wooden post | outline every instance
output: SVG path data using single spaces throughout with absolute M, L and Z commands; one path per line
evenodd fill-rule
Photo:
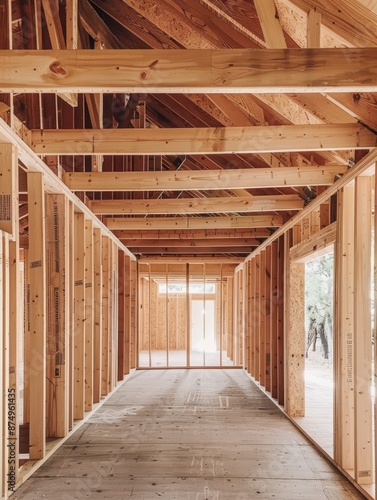
M 124 330 L 125 342 L 125 374 L 130 374 L 131 348 L 131 285 L 131 259 L 129 256 L 125 256 L 125 272 L 124 270 L 125 277 L 124 294 L 125 304 L 124 308 L 125 322 Z
M 136 367 L 137 345 L 137 323 L 138 312 L 137 289 L 137 261 L 131 261 L 131 366 L 130 364 L 131 369 Z
M 276 299 L 278 307 L 278 331 L 277 361 L 278 365 L 277 384 L 278 393 L 277 397 L 279 405 L 283 405 L 285 400 L 285 384 L 284 380 L 285 374 L 285 325 L 286 307 L 285 284 L 285 237 L 281 236 L 278 241 L 278 280 L 277 295 Z
M 259 287 L 259 302 L 258 300 L 259 316 L 260 325 L 259 332 L 260 339 L 259 348 L 259 382 L 264 388 L 266 384 L 266 319 L 265 309 L 266 287 L 266 252 L 265 250 L 260 253 Z
M 9 406 L 10 393 L 9 390 L 9 351 L 10 329 L 10 306 L 9 295 L 10 289 L 9 284 L 9 234 L 3 230 L 0 234 L 2 241 L 2 257 L 0 266 L 2 267 L 2 278 L 0 282 L 3 296 L 2 321 L 1 327 L 2 335 L 2 349 L 1 354 L 2 366 L 0 371 L 2 371 L 2 386 L 1 397 L 3 401 L 3 412 L 1 416 L 2 425 L 0 429 L 3 436 L 3 446 L 0 450 L 2 457 L 2 466 L 0 471 L 3 481 L 3 487 L 0 492 L 6 499 L 8 495 L 8 488 L 9 484 L 7 475 L 8 471 L 8 446 L 13 442 L 13 449 L 16 445 L 13 439 L 12 430 L 8 429 L 8 425 L 14 425 L 15 421 L 10 417 Z
M 29 355 L 30 363 L 30 436 L 29 440 L 30 450 L 30 458 L 34 460 L 44 458 L 45 454 L 46 432 L 46 271 L 45 248 L 45 201 L 43 179 L 43 173 L 28 172 L 27 176 L 28 188 L 29 222 L 29 238 L 33 243 L 29 249 L 30 283 L 30 309 L 29 313 L 30 329 Z
M 354 441 L 355 437 L 354 420 L 354 263 L 355 227 L 354 223 L 355 205 L 355 193 L 354 182 L 341 190 L 338 194 L 338 219 L 335 252 L 335 267 L 334 342 L 335 394 L 334 417 L 334 457 L 337 463 L 342 467 L 347 470 L 354 469 Z
M 271 266 L 271 271 L 270 308 L 270 364 L 271 372 L 270 376 L 271 392 L 271 396 L 276 399 L 278 392 L 277 388 L 278 374 L 278 295 L 278 268 L 279 264 L 278 259 L 278 241 L 275 240 L 271 246 L 271 258 L 270 262 Z
M 5 402 L 6 400 L 4 396 L 5 388 L 3 368 L 1 368 L 0 371 L 0 439 L 0 492 L 2 497 L 5 486 L 5 476 L 4 472 L 5 462 L 5 455 L 4 451 L 5 439 L 4 440 L 6 415 L 5 409 L 6 407 Z M 4 288 L 3 284 L 0 288 L 0 347 L 1 357 L 3 356 L 4 348 L 4 323 L 3 325 L 4 317 Z M 4 261 L 3 250 L 3 233 L 0 229 L 0 283 L 4 284 L 3 266 L 4 268 L 3 259 Z
M 257 326 L 255 317 L 256 305 L 256 260 L 254 257 L 250 262 L 250 293 L 251 297 L 250 312 L 251 321 L 250 326 L 250 363 L 250 375 L 255 378 L 255 358 L 256 336 L 256 328 Z
M 265 387 L 267 391 L 271 392 L 271 318 L 270 314 L 271 308 L 271 246 L 268 246 L 265 251 L 265 293 L 264 306 L 263 310 L 265 315 Z
M 75 320 L 74 343 L 74 419 L 83 419 L 85 414 L 85 221 L 84 214 L 80 213 L 75 213 L 74 220 L 74 249 L 74 276 L 75 288 L 74 292 L 75 302 Z
M 68 206 L 68 248 L 69 260 L 68 264 L 69 268 L 69 278 L 68 282 L 69 298 L 68 312 L 69 316 L 68 320 L 69 336 L 69 349 L 67 350 L 69 358 L 69 374 L 68 379 L 69 387 L 68 418 L 69 424 L 69 429 L 72 429 L 74 421 L 74 387 L 75 367 L 74 363 L 75 337 L 75 285 L 75 222 L 74 205 L 70 200 Z
M 109 377 L 109 330 L 110 326 L 109 319 L 109 280 L 110 268 L 109 249 L 110 251 L 109 238 L 106 236 L 102 236 L 102 254 L 103 258 L 102 263 L 102 337 L 102 358 L 101 395 L 105 397 L 108 393 Z
M 46 194 L 46 241 L 47 267 L 47 367 L 47 437 L 63 437 L 68 433 L 69 427 L 69 286 L 69 245 L 68 200 L 64 195 Z
M 102 278 L 102 241 L 101 230 L 95 227 L 94 232 L 94 275 L 93 279 L 94 297 L 94 341 L 93 378 L 93 402 L 98 403 L 101 398 L 102 357 Z
M 30 276 L 29 253 L 29 249 L 24 249 L 24 302 L 25 306 L 24 323 L 24 347 L 23 351 L 24 363 L 24 379 L 23 424 L 29 424 L 30 420 L 30 355 L 29 357 L 30 349 Z
M 260 280 L 261 272 L 260 267 L 261 261 L 261 257 L 259 253 L 255 258 L 255 305 L 254 313 L 255 335 L 255 345 L 254 358 L 255 376 L 255 380 L 258 381 L 260 380 L 260 323 L 260 286 L 261 278 Z
M 124 377 L 125 371 L 125 301 L 125 253 L 119 249 L 118 252 L 118 262 L 119 266 L 118 275 L 118 367 L 117 380 L 122 381 Z
M 371 177 L 360 176 L 355 179 L 355 258 L 354 271 L 355 275 L 354 288 L 354 326 L 356 334 L 354 337 L 355 383 L 355 473 L 356 479 L 359 484 L 370 484 L 373 480 L 372 412 L 373 412 L 370 392 L 371 388 L 372 344 L 370 287 L 371 289 L 371 244 L 372 226 Z
M 93 380 L 94 358 L 94 291 L 93 287 L 94 275 L 94 253 L 93 230 L 93 222 L 87 219 L 85 222 L 85 410 L 88 411 L 92 410 L 93 406 Z

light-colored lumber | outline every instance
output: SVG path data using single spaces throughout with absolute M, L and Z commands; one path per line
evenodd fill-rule
M 93 320 L 94 324 L 94 337 L 93 342 L 94 348 L 93 371 L 93 403 L 98 403 L 101 398 L 102 357 L 102 277 L 102 241 L 101 230 L 98 228 L 94 228 L 94 254 L 93 258 L 94 270 L 93 282 L 94 298 L 94 316 Z
M 129 257 L 125 254 L 124 279 L 125 279 L 124 286 L 124 347 L 125 351 L 124 358 L 124 365 L 125 375 L 130 374 L 131 350 L 131 262 Z
M 170 241 L 175 239 L 184 240 L 200 240 L 208 238 L 212 240 L 219 239 L 245 239 L 266 238 L 271 235 L 269 229 L 261 228 L 228 229 L 182 229 L 172 230 L 168 229 L 164 230 L 150 230 L 146 231 L 142 230 L 115 230 L 114 233 L 119 239 L 131 241 L 135 240 L 152 239 L 157 246 L 159 240 L 163 240 Z
M 371 245 L 372 223 L 372 190 L 371 177 L 359 176 L 355 182 L 355 235 L 354 274 L 354 327 L 356 334 L 354 338 L 354 348 L 355 412 L 355 476 L 359 484 L 370 484 L 373 480 L 373 455 L 372 432 L 372 419 L 373 411 L 370 390 L 372 386 L 372 351 L 371 340 L 372 336 L 371 321 Z
M 0 143 L 0 219 L 0 230 L 4 231 L 10 234 L 15 238 L 16 232 L 16 223 L 18 223 L 16 216 L 18 212 L 18 192 L 17 188 L 18 182 L 18 168 L 16 148 L 12 144 L 4 143 L 5 144 Z
M 286 48 L 286 44 L 283 31 L 279 19 L 276 7 L 274 0 L 254 0 L 254 5 L 256 9 L 262 29 L 264 37 L 267 47 L 282 48 Z
M 125 373 L 125 256 L 123 252 L 119 250 L 118 259 L 118 267 L 119 265 L 118 275 L 118 342 L 117 349 L 118 353 L 118 362 L 117 381 L 122 381 L 124 377 Z
M 321 32 L 321 14 L 315 9 L 310 9 L 308 14 L 307 37 L 307 48 L 320 48 Z
M 109 276 L 111 275 L 110 264 L 110 244 L 108 236 L 102 236 L 102 352 L 101 375 L 101 396 L 105 396 L 108 394 L 109 380 L 109 353 L 110 331 L 110 324 L 109 303 L 111 299 L 110 294 L 110 287 Z
M 85 224 L 85 411 L 90 411 L 93 407 L 93 381 L 94 359 L 94 290 L 93 286 L 94 280 L 94 250 L 93 227 L 92 221 L 86 219 Z
M 147 218 L 143 217 L 121 218 L 108 218 L 106 223 L 108 228 L 112 230 L 148 230 L 181 229 L 205 229 L 254 228 L 279 227 L 283 225 L 283 217 L 275 215 L 258 215 L 256 216 L 243 216 L 215 217 L 175 217 Z
M 211 49 L 178 51 L 173 49 L 144 49 L 91 51 L 87 50 L 64 51 L 48 50 L 41 51 L 25 50 L 0 50 L 0 65 L 7 70 L 0 77 L 0 91 L 5 92 L 76 92 L 183 93 L 223 93 L 242 92 L 247 93 L 312 92 L 376 92 L 377 70 L 374 63 L 377 53 L 375 46 L 367 48 L 315 49 L 272 49 L 266 50 L 240 49 Z M 353 70 L 351 79 L 348 72 L 351 66 Z
M 337 165 L 339 166 L 313 166 L 274 168 L 264 169 L 259 168 L 224 170 L 185 171 L 131 172 L 114 172 L 68 173 L 64 174 L 64 180 L 68 187 L 74 191 L 161 191 L 240 189 L 257 188 L 264 188 L 296 186 L 332 185 L 336 176 L 347 171 L 347 166 Z
M 133 247 L 155 247 L 156 250 L 162 247 L 177 248 L 184 248 L 199 249 L 204 247 L 215 248 L 217 247 L 238 246 L 242 249 L 242 247 L 258 246 L 260 242 L 256 239 L 252 238 L 249 239 L 245 238 L 212 239 L 211 238 L 205 239 L 175 239 L 157 240 L 144 238 L 136 240 L 130 240 L 127 238 L 121 238 L 121 239 L 127 247 L 133 251 Z
M 325 151 L 373 148 L 377 146 L 377 137 L 360 123 L 345 123 L 343 124 L 286 125 L 243 127 L 195 128 L 182 128 L 106 129 L 62 130 L 61 129 L 31 130 L 30 142 L 31 148 L 36 154 L 49 155 L 63 154 L 68 155 L 91 155 L 96 154 L 119 155 L 164 155 L 187 154 L 259 153 L 282 152 Z
M 306 260 L 310 260 L 312 254 L 316 251 L 316 256 L 319 257 L 320 255 L 320 251 L 327 252 L 327 248 L 335 242 L 336 238 L 337 224 L 335 223 L 330 224 L 330 225 L 318 232 L 313 234 L 290 249 L 290 257 L 292 261 L 296 261 L 305 262 Z
M 29 210 L 29 236 L 33 242 L 28 251 L 30 280 L 30 306 L 29 317 L 30 329 L 29 350 L 28 354 L 30 365 L 30 425 L 29 450 L 31 459 L 44 459 L 46 440 L 46 366 L 45 362 L 46 344 L 46 258 L 45 245 L 46 241 L 45 234 L 45 198 L 43 180 L 43 174 L 36 172 L 29 172 L 27 177 L 28 189 L 28 205 L 34 209 Z
M 301 210 L 304 204 L 303 200 L 296 195 L 280 195 L 270 196 L 266 196 L 240 197 L 192 198 L 165 199 L 149 200 L 112 200 L 92 201 L 88 202 L 91 210 L 96 214 L 131 214 L 135 215 L 146 214 L 181 214 L 212 213 L 232 213 L 243 212 L 248 213 L 268 211 L 284 211 Z
M 75 321 L 74 338 L 74 419 L 83 419 L 85 414 L 85 326 L 86 322 L 85 311 L 85 221 L 84 213 L 75 213 L 74 218 L 74 289 L 75 310 L 74 319 Z
M 355 223 L 355 187 L 353 182 L 338 193 L 338 218 L 335 250 L 334 317 L 334 343 L 335 385 L 336 385 L 334 411 L 334 458 L 341 467 L 350 470 L 354 469 L 354 441 L 355 437 L 354 408 L 354 336 L 355 332 L 354 317 L 354 267 Z
M 69 283 L 69 220 L 68 201 L 64 195 L 47 194 L 46 199 L 46 250 L 48 266 L 47 271 L 47 366 L 47 437 L 65 437 L 69 430 L 69 385 L 70 353 L 69 323 L 70 317 L 69 300 L 70 296 Z

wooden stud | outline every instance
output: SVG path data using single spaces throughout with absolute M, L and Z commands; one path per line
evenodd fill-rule
M 4 412 L 1 416 L 2 425 L 1 430 L 3 437 L 3 446 L 0 450 L 2 457 L 2 466 L 0 473 L 3 479 L 3 489 L 1 492 L 5 499 L 8 497 L 9 484 L 7 475 L 9 467 L 8 463 L 10 446 L 14 449 L 17 445 L 14 441 L 13 430 L 9 426 L 15 424 L 14 412 L 9 407 L 9 402 L 11 401 L 9 381 L 9 369 L 10 325 L 10 306 L 9 293 L 10 289 L 9 274 L 9 234 L 4 231 L 0 233 L 2 240 L 2 257 L 1 261 L 2 271 L 2 276 L 1 285 L 3 297 L 3 309 L 1 330 L 3 338 L 1 355 L 2 363 L 1 372 L 2 370 L 2 389 L 1 396 L 4 402 Z
M 85 318 L 85 237 L 85 218 L 83 213 L 75 213 L 74 220 L 74 282 L 75 286 L 74 291 L 74 317 L 75 321 L 74 338 L 74 419 L 79 420 L 83 419 L 85 414 Z
M 265 387 L 266 391 L 271 392 L 271 246 L 266 248 L 265 265 L 265 295 L 263 309 L 265 317 Z
M 129 374 L 131 369 L 130 365 L 131 359 L 131 337 L 132 335 L 131 318 L 131 262 L 130 258 L 126 254 L 125 259 L 125 287 L 124 291 L 125 295 L 125 333 L 125 375 Z
M 279 297 L 278 288 L 278 270 L 279 266 L 278 255 L 278 242 L 274 241 L 271 245 L 271 258 L 270 262 L 271 268 L 270 287 L 270 366 L 271 372 L 270 376 L 271 392 L 271 397 L 276 399 L 278 394 L 278 385 L 277 387 L 278 379 L 278 307 L 279 309 L 278 301 Z
M 371 299 L 370 295 L 371 281 L 371 244 L 372 226 L 371 177 L 359 176 L 355 182 L 355 258 L 354 271 L 355 275 L 354 288 L 354 327 L 357 334 L 354 338 L 354 352 L 355 370 L 354 374 L 355 386 L 355 476 L 358 484 L 370 484 L 373 480 L 372 416 L 373 412 L 370 391 L 372 384 L 372 362 Z
M 69 429 L 69 372 L 70 368 L 69 307 L 69 242 L 68 201 L 64 195 L 46 194 L 46 239 L 47 269 L 47 365 L 47 437 L 65 437 Z
M 260 255 L 259 284 L 259 299 L 258 303 L 259 313 L 259 323 L 260 321 L 259 330 L 259 380 L 260 384 L 264 387 L 266 386 L 266 322 L 267 320 L 265 312 L 266 288 L 266 251 L 262 251 Z
M 285 273 L 285 249 L 286 251 L 285 237 L 281 236 L 278 240 L 278 283 L 276 300 L 278 307 L 278 328 L 277 335 L 278 333 L 277 360 L 278 364 L 277 385 L 278 392 L 277 397 L 279 405 L 283 405 L 285 400 L 285 344 L 286 298 Z
M 94 281 L 94 249 L 93 228 L 93 224 L 91 220 L 85 220 L 85 411 L 91 411 L 93 407 L 93 391 L 94 355 L 94 289 L 93 285 Z
M 103 308 L 102 301 L 102 241 L 101 230 L 95 227 L 94 232 L 94 259 L 93 257 L 94 269 L 93 285 L 94 291 L 94 349 L 93 372 L 93 402 L 98 403 L 101 398 L 102 356 L 102 312 Z
M 117 380 L 122 381 L 124 377 L 125 373 L 125 354 L 126 356 L 125 347 L 125 255 L 123 251 L 119 250 L 118 253 L 119 273 L 118 274 L 118 367 Z
M 260 296 L 261 292 L 260 288 L 261 278 L 261 256 L 257 255 L 255 259 L 256 262 L 255 267 L 255 307 L 254 311 L 255 337 L 254 364 L 255 374 L 255 380 L 258 381 L 260 380 L 260 346 L 261 342 L 260 335 Z
M 354 328 L 354 285 L 355 205 L 355 187 L 353 183 L 341 190 L 338 195 L 338 218 L 335 251 L 335 261 L 334 342 L 335 395 L 334 406 L 334 458 L 341 467 L 347 470 L 354 470 L 354 441 L 355 437 L 354 420 Z
M 68 310 L 69 316 L 68 320 L 69 336 L 69 377 L 68 381 L 69 385 L 69 395 L 68 412 L 69 430 L 73 429 L 74 417 L 74 396 L 75 366 L 74 362 L 75 356 L 75 216 L 73 203 L 69 200 L 68 207 L 68 231 L 69 275 L 68 289 L 69 291 L 69 301 Z
M 101 393 L 102 397 L 108 395 L 109 379 L 109 342 L 110 334 L 109 330 L 110 328 L 109 305 L 110 298 L 109 279 L 109 275 L 111 275 L 110 268 L 110 257 L 109 259 L 110 247 L 109 238 L 106 236 L 102 236 L 102 360 Z
M 46 433 L 46 366 L 45 362 L 46 344 L 46 270 L 45 247 L 45 203 L 43 179 L 43 174 L 35 172 L 28 172 L 29 235 L 34 244 L 29 249 L 30 297 L 30 309 L 29 313 L 30 331 L 29 351 L 28 355 L 30 360 L 30 433 L 29 442 L 31 459 L 40 459 L 45 457 Z

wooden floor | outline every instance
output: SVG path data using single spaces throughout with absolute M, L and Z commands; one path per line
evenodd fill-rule
M 330 466 L 278 409 L 241 370 L 192 370 L 138 371 L 77 431 L 41 469 L 18 490 L 12 498 L 27 500 L 53 499 L 66 500 L 89 498 L 118 500 L 131 498 L 137 500 L 161 499 L 196 500 L 302 499 L 306 500 L 363 498 L 337 471 Z

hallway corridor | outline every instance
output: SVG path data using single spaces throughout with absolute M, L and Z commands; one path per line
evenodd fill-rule
M 329 465 L 290 422 L 241 370 L 191 370 L 137 371 L 43 466 L 11 498 L 22 500 L 124 499 L 147 500 L 159 498 L 166 500 L 240 500 L 257 499 L 314 500 L 329 499 L 334 500 L 364 498 L 338 472 Z

